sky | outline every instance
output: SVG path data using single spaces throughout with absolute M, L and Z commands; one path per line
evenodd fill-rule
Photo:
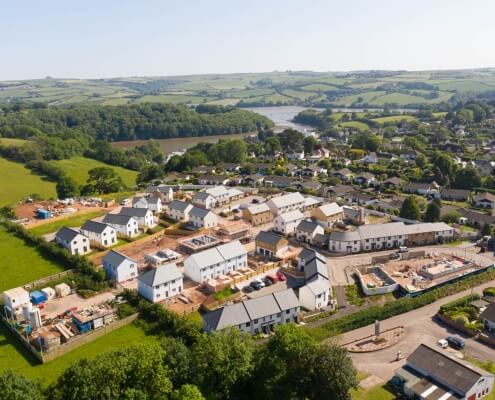
M 58 0 L 0 0 L 0 80 L 34 79 L 49 76 L 60 78 L 98 78 L 140 76 L 160 76 L 213 73 L 260 72 L 295 70 L 342 71 L 380 69 L 397 69 L 414 70 L 495 67 L 494 35 L 495 0 L 348 0 L 344 1 L 324 0 L 173 0 L 84 0 L 80 1 Z

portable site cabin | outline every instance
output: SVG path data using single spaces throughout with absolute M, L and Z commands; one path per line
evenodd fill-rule
M 55 290 L 58 297 L 64 297 L 71 294 L 71 290 L 70 286 L 65 283 L 62 283 L 55 286 Z
M 26 303 L 30 303 L 30 299 L 29 294 L 26 290 L 20 287 L 8 290 L 3 293 L 4 300 L 4 304 L 12 310 L 16 310 Z
M 48 287 L 41 289 L 41 292 L 44 293 L 48 301 L 52 299 L 56 296 L 56 292 L 53 288 L 49 287 Z
M 52 217 L 52 215 L 50 211 L 42 208 L 38 208 L 36 211 L 37 218 L 42 219 L 48 219 Z
M 32 292 L 31 293 L 30 295 L 32 303 L 36 305 L 43 303 L 47 301 L 47 297 L 46 294 L 41 291 L 37 290 Z

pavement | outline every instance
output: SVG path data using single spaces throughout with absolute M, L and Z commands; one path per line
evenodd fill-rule
M 387 381 L 392 378 L 396 369 L 404 364 L 406 359 L 417 347 L 421 343 L 435 345 L 438 340 L 450 335 L 462 337 L 466 344 L 464 352 L 479 360 L 493 360 L 495 356 L 495 350 L 491 347 L 472 338 L 467 337 L 456 330 L 436 321 L 434 317 L 440 306 L 467 295 L 473 292 L 480 292 L 487 287 L 494 286 L 494 280 L 473 288 L 441 299 L 424 307 L 381 321 L 381 330 L 389 329 L 398 326 L 404 326 L 405 332 L 403 339 L 397 344 L 387 349 L 368 353 L 349 353 L 357 370 L 369 373 Z M 345 333 L 339 338 L 339 342 L 343 344 L 359 339 L 374 333 L 374 324 Z M 402 352 L 404 359 L 395 361 L 398 350 Z M 450 352 L 462 358 L 463 354 L 448 348 Z

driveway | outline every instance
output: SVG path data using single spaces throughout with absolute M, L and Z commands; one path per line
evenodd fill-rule
M 398 367 L 404 364 L 406 360 L 394 361 L 398 350 L 406 357 L 410 355 L 420 343 L 436 345 L 436 341 L 450 335 L 462 336 L 466 342 L 465 352 L 471 356 L 480 360 L 493 360 L 495 356 L 495 350 L 489 346 L 461 334 L 457 331 L 438 322 L 433 318 L 440 306 L 469 294 L 473 291 L 478 293 L 487 287 L 494 286 L 494 280 L 471 289 L 446 297 L 424 307 L 394 317 L 381 322 L 381 330 L 387 329 L 402 325 L 405 329 L 405 337 L 397 344 L 387 349 L 369 353 L 351 353 L 351 357 L 357 369 L 377 376 L 387 381 L 391 378 Z M 374 333 L 374 324 L 369 326 L 345 333 L 339 339 L 340 343 L 347 343 Z M 449 351 L 461 356 L 463 355 L 450 349 Z

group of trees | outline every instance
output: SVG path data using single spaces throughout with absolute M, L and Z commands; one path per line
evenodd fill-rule
M 319 344 L 303 330 L 289 323 L 277 328 L 275 335 L 265 344 L 256 345 L 252 338 L 234 330 L 209 335 L 199 334 L 191 344 L 175 336 L 163 336 L 159 344 L 138 344 L 101 355 L 94 359 L 81 359 L 70 366 L 52 385 L 45 389 L 39 384 L 9 371 L 0 374 L 0 392 L 4 398 L 15 399 L 23 398 L 64 400 L 123 399 L 219 400 L 236 399 L 316 399 L 343 400 L 350 399 L 350 389 L 357 387 L 356 372 L 345 349 L 335 343 Z

